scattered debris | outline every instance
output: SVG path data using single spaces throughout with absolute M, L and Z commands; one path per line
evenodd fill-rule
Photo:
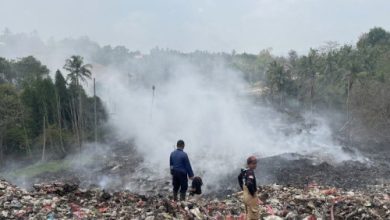
M 238 192 L 227 196 L 223 199 L 218 199 L 210 197 L 191 199 L 185 202 L 177 203 L 172 201 L 168 193 L 144 196 L 132 193 L 128 191 L 110 192 L 96 188 L 87 190 L 80 188 L 75 184 L 58 182 L 39 184 L 35 184 L 32 191 L 17 187 L 4 180 L 0 180 L 0 219 L 115 219 L 146 219 L 150 220 L 171 219 L 245 219 L 244 209 L 241 199 L 242 193 Z M 267 185 L 260 188 L 259 198 L 262 199 L 261 212 L 263 219 L 271 220 L 288 219 L 304 219 L 308 220 L 329 219 L 390 219 L 390 185 L 374 186 L 368 191 L 346 191 L 336 188 L 325 188 L 313 183 L 305 187 L 300 188 L 277 185 Z

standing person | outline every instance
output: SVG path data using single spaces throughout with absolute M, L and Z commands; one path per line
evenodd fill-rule
M 170 158 L 170 171 L 172 176 L 173 192 L 173 197 L 176 202 L 178 198 L 178 193 L 180 189 L 180 201 L 184 201 L 186 196 L 186 192 L 188 188 L 188 178 L 193 179 L 194 175 L 188 156 L 183 150 L 184 150 L 185 144 L 183 140 L 179 140 L 177 143 L 177 149 L 171 153 Z
M 258 219 L 260 218 L 259 207 L 259 200 L 257 194 L 257 190 L 256 179 L 254 170 L 256 169 L 257 165 L 257 160 L 255 156 L 250 156 L 247 160 L 247 166 L 246 168 L 241 170 L 241 172 L 238 177 L 239 184 L 241 188 L 243 191 L 243 201 L 245 205 L 246 217 L 247 220 Z

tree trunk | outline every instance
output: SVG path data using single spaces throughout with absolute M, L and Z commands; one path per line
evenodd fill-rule
M 27 153 L 29 157 L 32 157 L 32 154 L 31 149 L 29 144 L 29 140 L 26 127 L 25 124 L 25 119 L 24 110 L 22 109 L 20 113 L 21 113 L 22 119 L 22 125 L 24 133 L 26 149 Z M 22 104 L 19 98 L 19 105 L 22 106 Z
M 348 109 L 346 109 L 347 115 L 347 123 L 351 122 L 350 121 L 350 111 L 349 107 L 350 91 L 350 80 L 349 81 L 348 79 L 347 92 L 346 108 Z M 350 144 L 351 139 L 350 136 L 351 131 L 350 133 L 351 127 L 349 126 L 346 127 L 347 131 L 347 146 L 351 145 Z
M 311 79 L 310 94 L 310 109 L 311 115 L 313 115 L 314 107 L 313 98 L 314 100 L 314 88 L 315 80 L 315 76 L 316 75 L 312 74 Z
M 97 148 L 97 108 L 96 104 L 97 106 L 96 99 L 96 87 L 95 78 L 93 79 L 94 87 L 94 134 L 95 148 Z
M 347 87 L 347 97 L 346 104 L 347 122 L 348 126 L 346 127 L 347 133 L 347 145 L 350 145 L 351 139 L 351 129 L 352 129 L 350 109 L 350 94 L 352 86 L 352 74 L 351 72 L 348 76 Z
M 280 78 L 279 78 L 280 80 L 278 88 L 279 86 L 279 107 L 282 108 L 283 104 L 283 99 L 284 87 L 283 72 L 280 73 Z
M 30 148 L 28 136 L 26 127 L 24 122 L 24 118 L 23 120 L 23 124 L 22 122 L 23 126 L 24 134 L 25 138 L 26 150 L 29 157 L 33 157 L 32 156 L 31 148 Z
M 41 160 L 44 161 L 45 159 L 46 143 L 46 113 L 43 117 L 43 143 L 42 152 L 42 156 Z
M 77 79 L 78 97 L 79 104 L 78 113 L 78 121 L 79 139 L 79 149 L 81 153 L 81 151 L 84 137 L 83 128 L 83 122 L 82 107 L 81 86 L 80 88 L 79 80 Z
M 78 126 L 77 113 L 75 103 L 74 97 L 72 95 L 71 105 L 71 109 L 72 121 L 72 125 L 74 132 L 76 136 L 77 143 L 79 147 L 79 150 L 81 150 L 81 147 L 80 138 Z
M 60 99 L 57 93 L 57 110 L 58 122 L 60 138 L 60 148 L 63 153 L 65 153 L 64 144 L 63 145 L 62 129 L 62 117 L 60 105 L 61 101 L 60 103 Z

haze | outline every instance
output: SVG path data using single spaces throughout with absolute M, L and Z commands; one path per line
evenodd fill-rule
M 226 0 L 194 0 L 188 1 L 172 0 L 168 1 L 158 0 L 127 1 L 123 0 L 113 1 L 88 0 L 82 1 L 72 0 L 62 1 L 40 0 L 35 1 L 17 0 L 0 0 L 0 30 L 8 28 L 13 32 L 30 32 L 37 31 L 40 37 L 47 40 L 53 37 L 58 40 L 69 37 L 89 36 L 93 40 L 101 44 L 123 45 L 132 50 L 147 52 L 153 47 L 168 48 L 186 52 L 197 50 L 220 51 L 230 52 L 234 50 L 241 52 L 257 53 L 264 48 L 273 48 L 274 54 L 286 54 L 290 49 L 294 49 L 301 53 L 307 52 L 310 47 L 318 47 L 329 41 L 336 41 L 340 43 L 355 43 L 360 34 L 375 26 L 380 26 L 386 29 L 390 29 L 390 15 L 387 11 L 390 7 L 390 2 L 385 0 L 373 0 L 369 1 L 359 0 L 329 0 L 325 1 L 315 0 L 248 0 L 244 1 Z

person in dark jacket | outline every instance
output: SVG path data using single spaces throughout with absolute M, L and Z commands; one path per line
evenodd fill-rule
M 259 200 L 257 194 L 257 190 L 256 179 L 254 170 L 256 169 L 257 165 L 257 160 L 255 156 L 252 156 L 247 159 L 247 167 L 244 169 L 242 169 L 238 177 L 238 181 L 240 186 L 243 191 L 243 201 L 245 205 L 246 217 L 248 220 L 251 219 L 259 219 L 260 215 L 259 210 Z
M 172 177 L 173 193 L 173 197 L 176 202 L 178 198 L 178 193 L 180 189 L 180 201 L 184 201 L 186 196 L 186 192 L 188 188 L 188 178 L 193 179 L 194 175 L 188 156 L 183 150 L 184 150 L 185 144 L 183 140 L 179 140 L 177 143 L 177 149 L 171 153 L 170 158 L 170 170 Z

